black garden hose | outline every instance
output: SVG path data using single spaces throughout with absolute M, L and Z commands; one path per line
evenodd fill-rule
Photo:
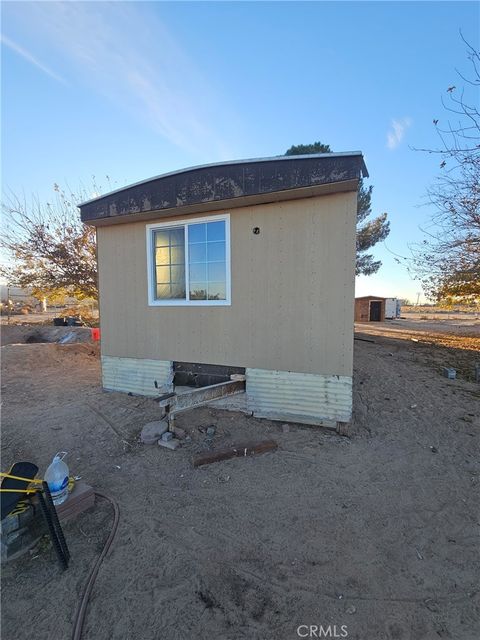
M 118 526 L 120 513 L 118 503 L 112 498 L 101 492 L 96 491 L 95 495 L 110 502 L 114 510 L 114 520 L 112 526 L 111 531 L 100 555 L 94 564 L 89 575 L 78 607 L 73 628 L 72 640 L 80 640 L 86 615 L 88 603 L 100 566 L 110 548 L 116 533 Z

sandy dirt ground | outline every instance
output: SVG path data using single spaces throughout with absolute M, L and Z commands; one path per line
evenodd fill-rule
M 375 343 L 356 341 L 354 388 L 355 420 L 351 439 L 317 428 L 261 421 L 244 414 L 204 408 L 182 414 L 177 421 L 192 438 L 175 452 L 137 442 L 142 425 L 160 415 L 154 400 L 101 391 L 97 348 L 89 344 L 8 344 L 2 348 L 3 430 L 3 469 L 13 460 L 33 460 L 44 470 L 57 450 L 67 450 L 70 471 L 119 501 L 120 521 L 117 537 L 99 573 L 88 609 L 84 638 L 99 640 L 187 640 L 287 640 L 301 637 L 296 630 L 303 625 L 346 625 L 349 639 L 475 640 L 480 636 L 479 543 L 480 523 L 478 507 L 479 471 L 480 385 L 465 378 L 446 380 L 440 370 L 460 358 L 468 371 L 480 354 L 476 351 L 375 334 Z M 71 637 L 73 617 L 84 582 L 110 531 L 112 507 L 99 498 L 95 507 L 64 528 L 73 558 L 69 570 L 61 574 L 51 549 L 36 550 L 2 569 L 2 640 L 63 640 Z M 250 439 L 275 438 L 280 449 L 256 458 L 236 459 L 193 469 L 191 455 L 206 448 L 204 427 L 216 425 L 215 447 Z

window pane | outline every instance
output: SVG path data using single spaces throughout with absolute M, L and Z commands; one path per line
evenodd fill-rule
M 226 277 L 225 263 L 219 263 L 209 263 L 207 266 L 207 278 L 209 282 L 217 282 L 221 281 L 225 283 Z
M 170 245 L 184 245 L 184 228 L 182 227 L 180 228 L 175 228 L 168 230 L 168 232 L 170 236 Z
M 185 283 L 184 282 L 182 283 L 173 283 L 171 286 L 171 295 L 170 297 L 174 299 L 185 299 L 186 297 Z
M 214 241 L 225 241 L 225 221 L 224 220 L 216 222 L 211 222 L 207 224 L 207 239 L 209 242 Z
M 172 265 L 171 268 L 171 282 L 181 284 L 184 288 L 185 286 L 185 270 L 183 265 L 179 266 Z
M 182 245 L 177 247 L 173 245 L 170 249 L 170 264 L 178 264 L 185 265 L 185 257 L 184 259 L 185 252 L 184 245 Z
M 168 230 L 163 231 L 159 230 L 160 231 L 155 231 L 155 246 L 158 247 L 165 246 L 169 246 L 170 242 L 169 241 L 169 234 Z
M 158 284 L 163 284 L 170 283 L 170 268 L 171 267 L 167 266 L 156 267 L 156 280 Z
M 225 282 L 209 282 L 208 287 L 208 300 L 226 300 L 226 289 Z
M 190 263 L 201 262 L 206 262 L 206 243 L 201 243 L 199 244 L 193 244 L 189 246 L 189 257 Z
M 154 231 L 155 253 L 155 269 L 154 271 L 155 283 L 154 289 L 157 299 L 163 300 L 176 299 L 186 299 L 185 282 L 185 250 L 184 245 L 185 231 L 184 227 L 174 227 Z
M 158 284 L 156 288 L 156 298 L 159 299 L 169 299 L 171 298 L 170 291 L 170 285 L 168 284 Z
M 190 283 L 190 300 L 207 300 L 207 285 L 204 281 L 203 283 Z
M 170 263 L 170 251 L 169 247 L 162 247 L 156 249 L 156 264 L 157 266 L 162 265 L 166 265 Z
M 206 273 L 206 263 L 195 263 L 190 265 L 189 274 L 189 278 L 191 282 L 205 282 L 207 278 Z
M 206 223 L 196 224 L 189 225 L 188 233 L 189 237 L 189 243 L 205 242 L 206 238 Z
M 207 259 L 209 262 L 216 261 L 225 261 L 225 242 L 212 242 L 207 244 Z

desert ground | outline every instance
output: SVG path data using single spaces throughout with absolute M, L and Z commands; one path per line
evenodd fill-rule
M 177 422 L 191 437 L 176 452 L 139 443 L 141 426 L 160 415 L 155 400 L 101 390 L 98 345 L 83 341 L 61 345 L 28 340 L 33 328 L 2 327 L 3 470 L 16 460 L 32 460 L 44 471 L 56 451 L 67 450 L 70 472 L 117 500 L 120 510 L 118 533 L 97 577 L 88 608 L 83 638 L 102 640 L 187 640 L 286 640 L 299 638 L 307 626 L 346 625 L 349 639 L 474 640 L 480 637 L 479 481 L 480 384 L 474 381 L 473 366 L 480 361 L 480 336 L 478 324 L 455 330 L 430 324 L 413 327 L 409 320 L 357 326 L 354 369 L 354 422 L 348 439 L 326 429 L 258 420 L 249 415 L 208 407 L 180 414 Z M 71 637 L 75 610 L 86 579 L 109 534 L 113 516 L 110 503 L 98 498 L 94 507 L 64 527 L 72 558 L 70 568 L 62 574 L 51 548 L 44 544 L 2 568 L 2 640 L 63 640 Z M 215 424 L 214 448 L 248 439 L 274 438 L 279 450 L 261 456 L 229 460 L 194 469 L 191 455 L 208 447 L 204 428 Z M 457 368 L 457 380 L 442 377 L 443 366 Z M 55 340 L 69 329 L 58 328 Z

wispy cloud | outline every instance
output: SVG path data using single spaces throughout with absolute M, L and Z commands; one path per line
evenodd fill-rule
M 387 147 L 392 150 L 396 149 L 402 141 L 408 128 L 412 125 L 412 119 L 408 117 L 405 117 L 400 119 L 392 119 L 391 127 L 387 133 Z
M 69 80 L 85 88 L 87 99 L 92 97 L 92 91 L 108 99 L 115 110 L 125 110 L 171 143 L 197 156 L 207 151 L 209 157 L 223 159 L 230 156 L 221 131 L 235 130 L 231 123 L 237 118 L 195 63 L 170 33 L 148 3 L 39 2 L 30 4 L 28 16 L 23 12 L 20 29 L 30 28 L 30 38 L 41 38 L 43 46 L 50 47 L 53 57 L 60 57 L 69 67 Z M 8 3 L 10 11 L 15 11 L 14 6 L 24 3 Z M 25 27 L 25 17 L 30 23 Z
M 66 84 L 65 80 L 47 66 L 41 62 L 31 53 L 9 38 L 1 33 L 0 38 L 1 42 L 7 47 L 49 76 L 61 83 Z

